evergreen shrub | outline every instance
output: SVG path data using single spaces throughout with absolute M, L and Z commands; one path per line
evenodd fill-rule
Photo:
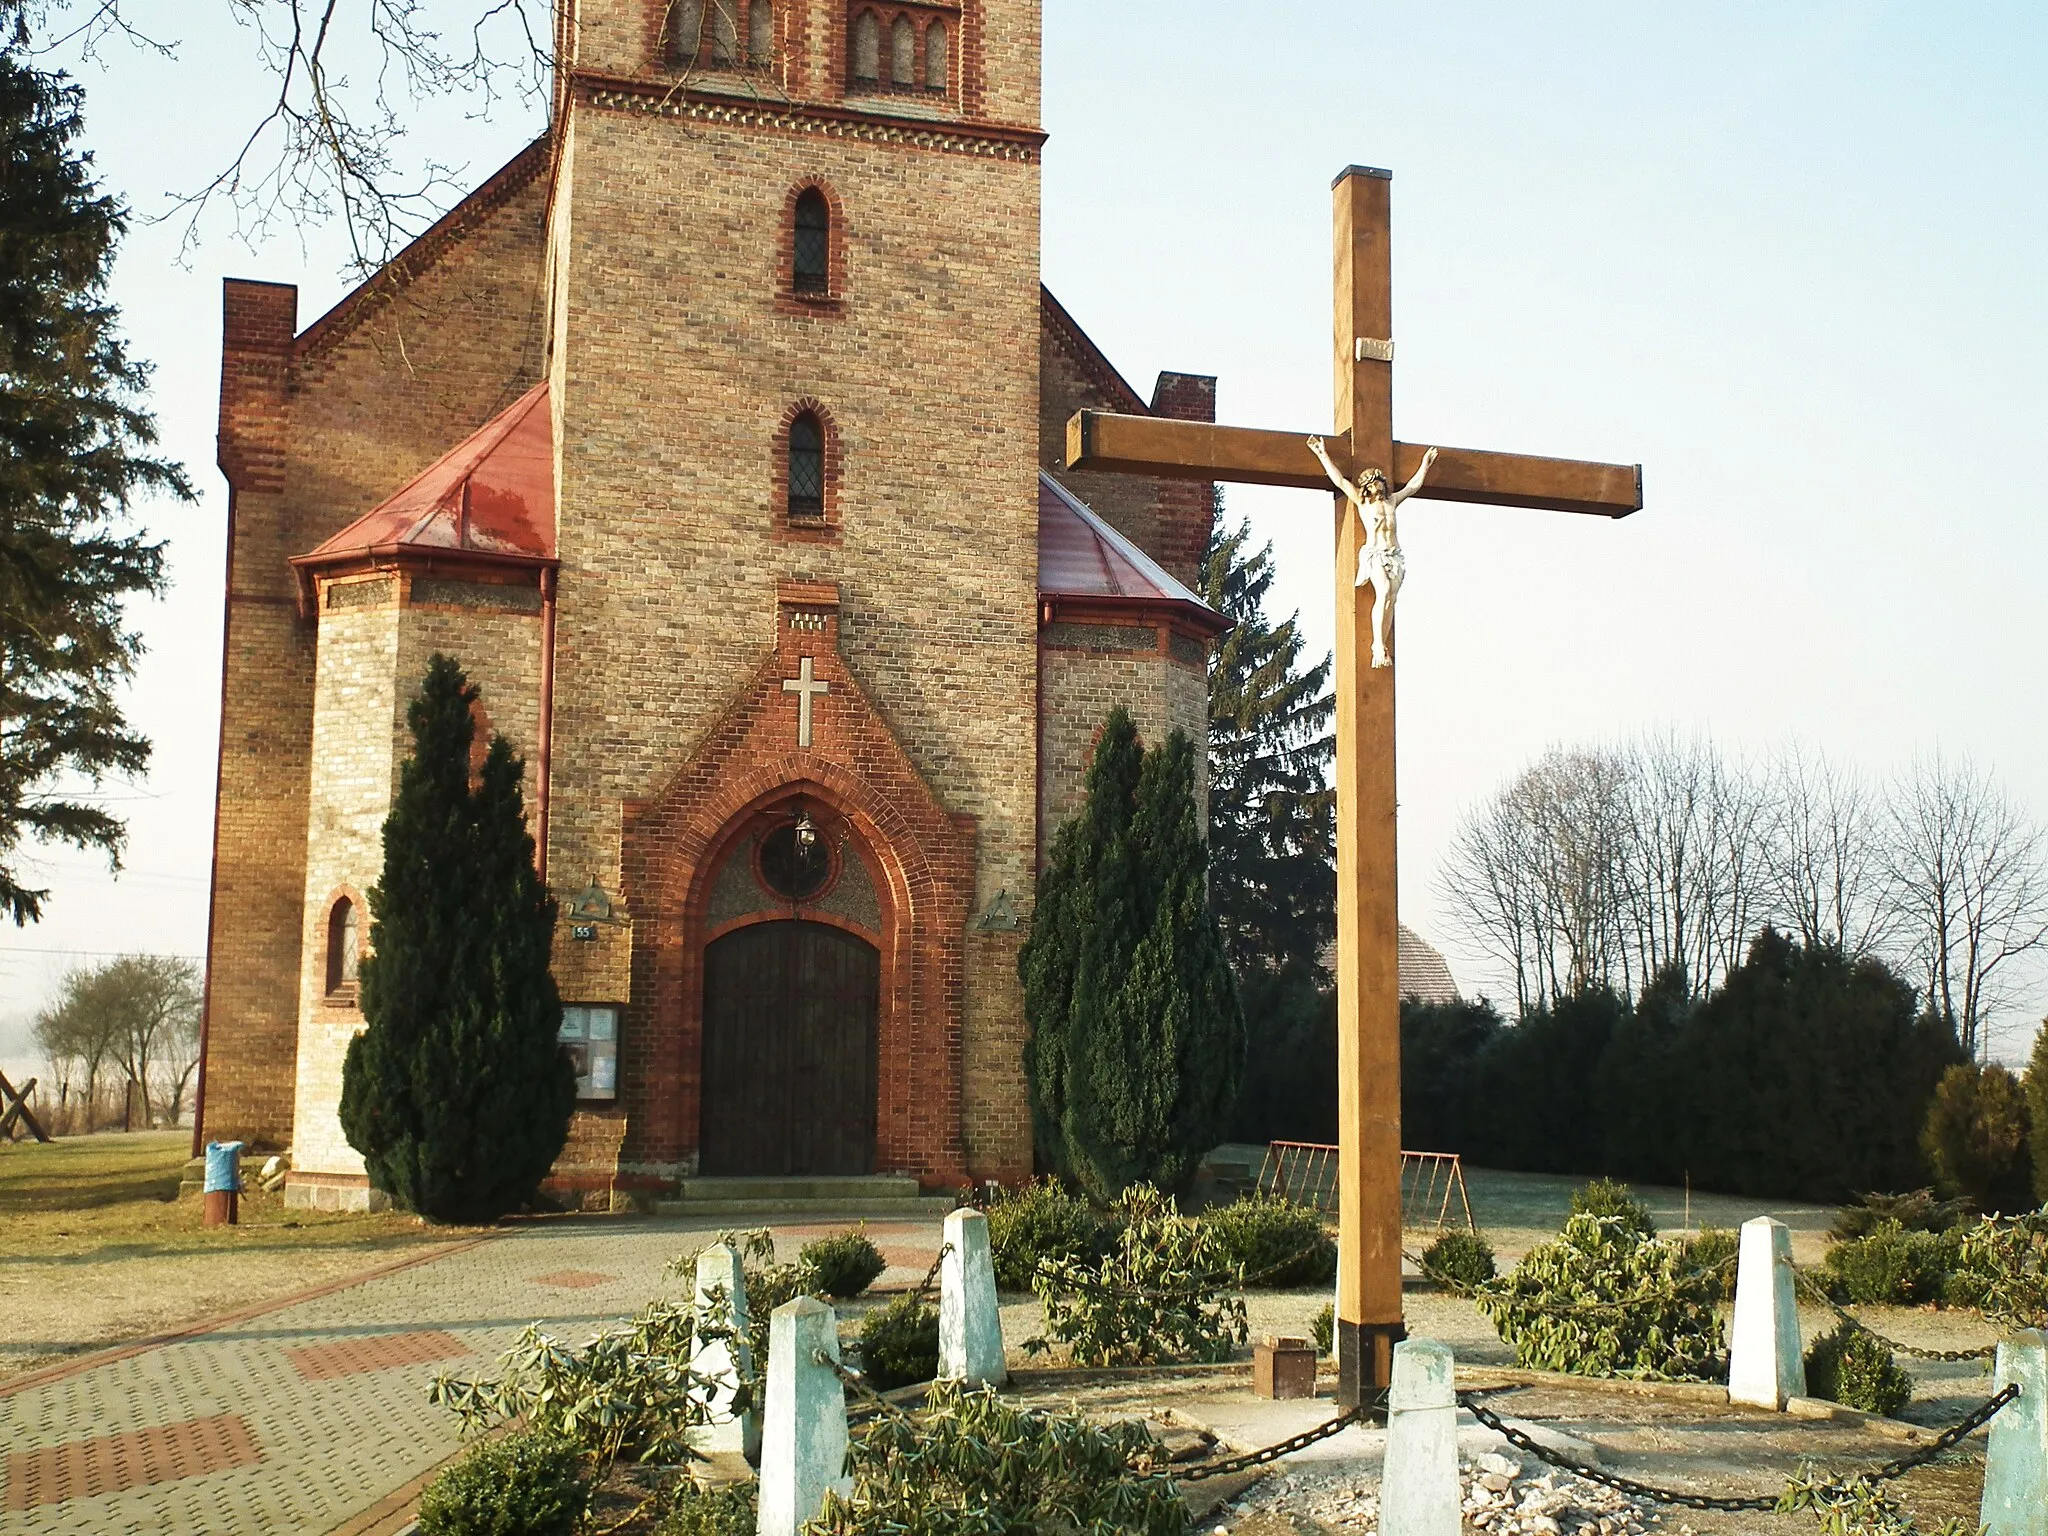
M 1832 1238 L 1841 1241 L 1865 1237 L 1887 1220 L 1909 1231 L 1944 1232 L 1965 1224 L 1972 1218 L 1972 1205 L 1967 1199 L 1939 1200 L 1930 1187 L 1897 1194 L 1873 1192 L 1862 1194 L 1839 1210 L 1830 1228 Z
M 1027 1353 L 1046 1353 L 1054 1343 L 1064 1345 L 1076 1366 L 1114 1366 L 1225 1360 L 1249 1337 L 1244 1298 L 1228 1290 L 1228 1269 L 1220 1240 L 1208 1224 L 1177 1212 L 1170 1199 L 1148 1185 L 1134 1185 L 1120 1198 L 1112 1213 L 1122 1224 L 1112 1249 L 1096 1264 L 1049 1262 L 1040 1267 L 1033 1286 L 1042 1304 L 1047 1336 L 1025 1341 Z
M 1687 1272 L 1711 1272 L 1717 1280 L 1720 1299 L 1732 1302 L 1735 1295 L 1740 1242 L 1738 1233 L 1734 1229 L 1706 1228 L 1682 1243 L 1682 1263 Z
M 1831 1245 L 1822 1262 L 1823 1281 L 1837 1300 L 1859 1304 L 1915 1306 L 1939 1302 L 1959 1258 L 1960 1238 L 1952 1232 L 1909 1231 L 1895 1220 L 1882 1221 L 1864 1237 Z
M 1845 1322 L 1815 1341 L 1804 1358 L 1809 1393 L 1866 1412 L 1892 1417 L 1911 1399 L 1912 1378 L 1896 1361 L 1892 1350 L 1872 1335 Z
M 888 1267 L 885 1258 L 866 1235 L 862 1225 L 815 1240 L 801 1248 L 798 1263 L 805 1276 L 805 1289 L 836 1299 L 850 1299 L 861 1294 Z
M 713 1489 L 698 1489 L 688 1475 L 679 1478 L 664 1494 L 656 1536 L 755 1536 L 758 1519 L 756 1482 L 748 1481 Z
M 1948 1196 L 1968 1198 L 1977 1209 L 1990 1214 L 2017 1214 L 2034 1208 L 2027 1105 L 2020 1081 L 2010 1070 L 1995 1064 L 1960 1063 L 1949 1068 L 1939 1082 L 1927 1114 L 1922 1143 L 1938 1187 Z
M 1947 1300 L 1973 1307 L 2008 1327 L 2048 1329 L 2048 1212 L 2007 1219 L 1985 1219 L 1957 1235 L 1956 1267 L 1948 1282 Z
M 1114 1227 L 1084 1199 L 1070 1192 L 1058 1179 L 1049 1177 L 998 1193 L 986 1212 L 993 1268 L 998 1288 L 1008 1291 L 1029 1291 L 1042 1261 L 1087 1262 L 1102 1257 L 1114 1239 Z
M 543 1433 L 523 1431 L 475 1444 L 458 1462 L 433 1480 L 422 1494 L 416 1521 L 420 1536 L 575 1536 L 588 1510 L 594 1490 L 583 1455 L 567 1441 Z
M 1659 1234 L 1647 1206 L 1637 1200 L 1628 1184 L 1613 1178 L 1602 1177 L 1594 1179 L 1572 1191 L 1569 1201 L 1571 1214 L 1621 1219 L 1642 1237 L 1654 1238 Z
M 1336 1271 L 1337 1245 L 1318 1210 L 1275 1196 L 1256 1194 L 1206 1212 L 1199 1218 L 1217 1237 L 1226 1266 L 1245 1277 L 1243 1283 L 1257 1288 L 1280 1289 L 1333 1283 Z
M 1425 1276 L 1437 1284 L 1454 1291 L 1465 1292 L 1474 1291 L 1496 1278 L 1497 1272 L 1494 1250 L 1484 1237 L 1474 1233 L 1451 1231 L 1440 1236 L 1426 1248 L 1421 1256 L 1421 1267 Z
M 846 1464 L 854 1482 L 850 1494 L 829 1493 L 818 1520 L 805 1529 L 819 1536 L 985 1536 L 991 1532 L 1117 1532 L 1121 1536 L 1190 1536 L 1192 1517 L 1165 1469 L 1167 1454 L 1140 1421 L 1098 1425 L 1078 1416 L 1012 1406 L 991 1391 L 936 1383 L 915 1419 L 883 1414 L 852 1439 Z
M 1316 1314 L 1311 1323 L 1311 1336 L 1319 1355 L 1328 1356 L 1333 1352 L 1335 1316 L 1334 1304 L 1326 1303 Z
M 2035 1038 L 2023 1084 L 2029 1124 L 2029 1142 L 2033 1179 L 2033 1194 L 2039 1208 L 2048 1210 L 2048 1021 L 2044 1021 Z
M 1625 1217 L 1569 1216 L 1558 1239 L 1531 1250 L 1509 1275 L 1482 1289 L 1476 1299 L 1522 1367 L 1642 1379 L 1705 1379 L 1716 1372 L 1723 1347 L 1722 1327 L 1712 1308 L 1718 1294 L 1715 1280 L 1688 1271 L 1681 1245 L 1645 1237 Z
M 861 1369 L 870 1386 L 881 1391 L 935 1379 L 939 1364 L 939 1313 L 917 1294 L 906 1294 L 870 1312 L 863 1318 L 859 1334 Z
M 524 767 L 501 734 L 493 736 L 472 789 L 471 758 L 478 692 L 453 659 L 436 653 L 406 714 L 414 742 L 383 828 L 383 866 L 378 885 L 368 892 L 371 952 L 360 964 L 360 1001 L 367 1028 L 350 1042 L 345 1058 L 338 1118 L 350 1144 L 363 1154 L 371 1183 L 402 1207 L 438 1222 L 492 1223 L 533 1198 L 564 1144 L 576 1094 L 574 1070 L 559 1041 L 562 1005 L 550 969 L 557 905 L 538 877 L 520 789 Z

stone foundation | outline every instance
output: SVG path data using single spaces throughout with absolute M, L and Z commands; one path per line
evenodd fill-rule
M 287 1174 L 283 1198 L 287 1208 L 335 1212 L 371 1213 L 391 1209 L 389 1194 L 370 1187 L 366 1178 L 351 1179 L 344 1177 L 294 1174 Z

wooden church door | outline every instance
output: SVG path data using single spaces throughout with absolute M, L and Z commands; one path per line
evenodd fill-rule
M 813 922 L 782 920 L 747 925 L 714 941 L 705 949 L 700 1164 L 705 1176 L 858 1175 L 875 1171 L 879 954 L 873 945 L 839 928 Z

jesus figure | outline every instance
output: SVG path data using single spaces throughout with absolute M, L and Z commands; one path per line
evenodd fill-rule
M 1387 645 L 1387 629 L 1405 571 L 1405 560 L 1399 545 L 1396 517 L 1397 507 L 1418 492 L 1439 451 L 1434 447 L 1428 448 L 1416 473 L 1405 486 L 1389 495 L 1387 478 L 1378 468 L 1366 468 L 1356 483 L 1345 477 L 1328 455 L 1323 437 L 1309 437 L 1307 445 L 1323 466 L 1333 484 L 1356 509 L 1365 532 L 1355 584 L 1374 588 L 1372 667 L 1381 669 L 1392 664 Z

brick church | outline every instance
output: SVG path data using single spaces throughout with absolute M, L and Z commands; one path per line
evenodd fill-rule
M 563 904 L 554 957 L 581 1100 L 552 1185 L 587 1204 L 664 1192 L 686 1176 L 906 1172 L 929 1184 L 1027 1174 L 1032 1158 L 1016 960 L 1041 854 L 1076 803 L 1090 741 L 1113 704 L 1128 705 L 1147 738 L 1204 730 L 1206 648 L 1227 626 L 1194 592 L 1212 510 L 1210 486 L 1063 473 L 1064 421 L 1081 407 L 1212 420 L 1213 379 L 1169 373 L 1138 395 L 1041 284 L 1038 0 L 563 0 L 552 128 L 358 289 L 302 330 L 292 286 L 226 283 L 218 461 L 231 489 L 222 729 L 201 1106 L 203 1133 L 291 1151 L 293 1202 L 361 1205 L 369 1191 L 335 1113 L 385 815 L 409 741 L 404 712 L 434 651 L 454 655 L 481 690 L 480 723 L 521 752 L 540 867 Z

